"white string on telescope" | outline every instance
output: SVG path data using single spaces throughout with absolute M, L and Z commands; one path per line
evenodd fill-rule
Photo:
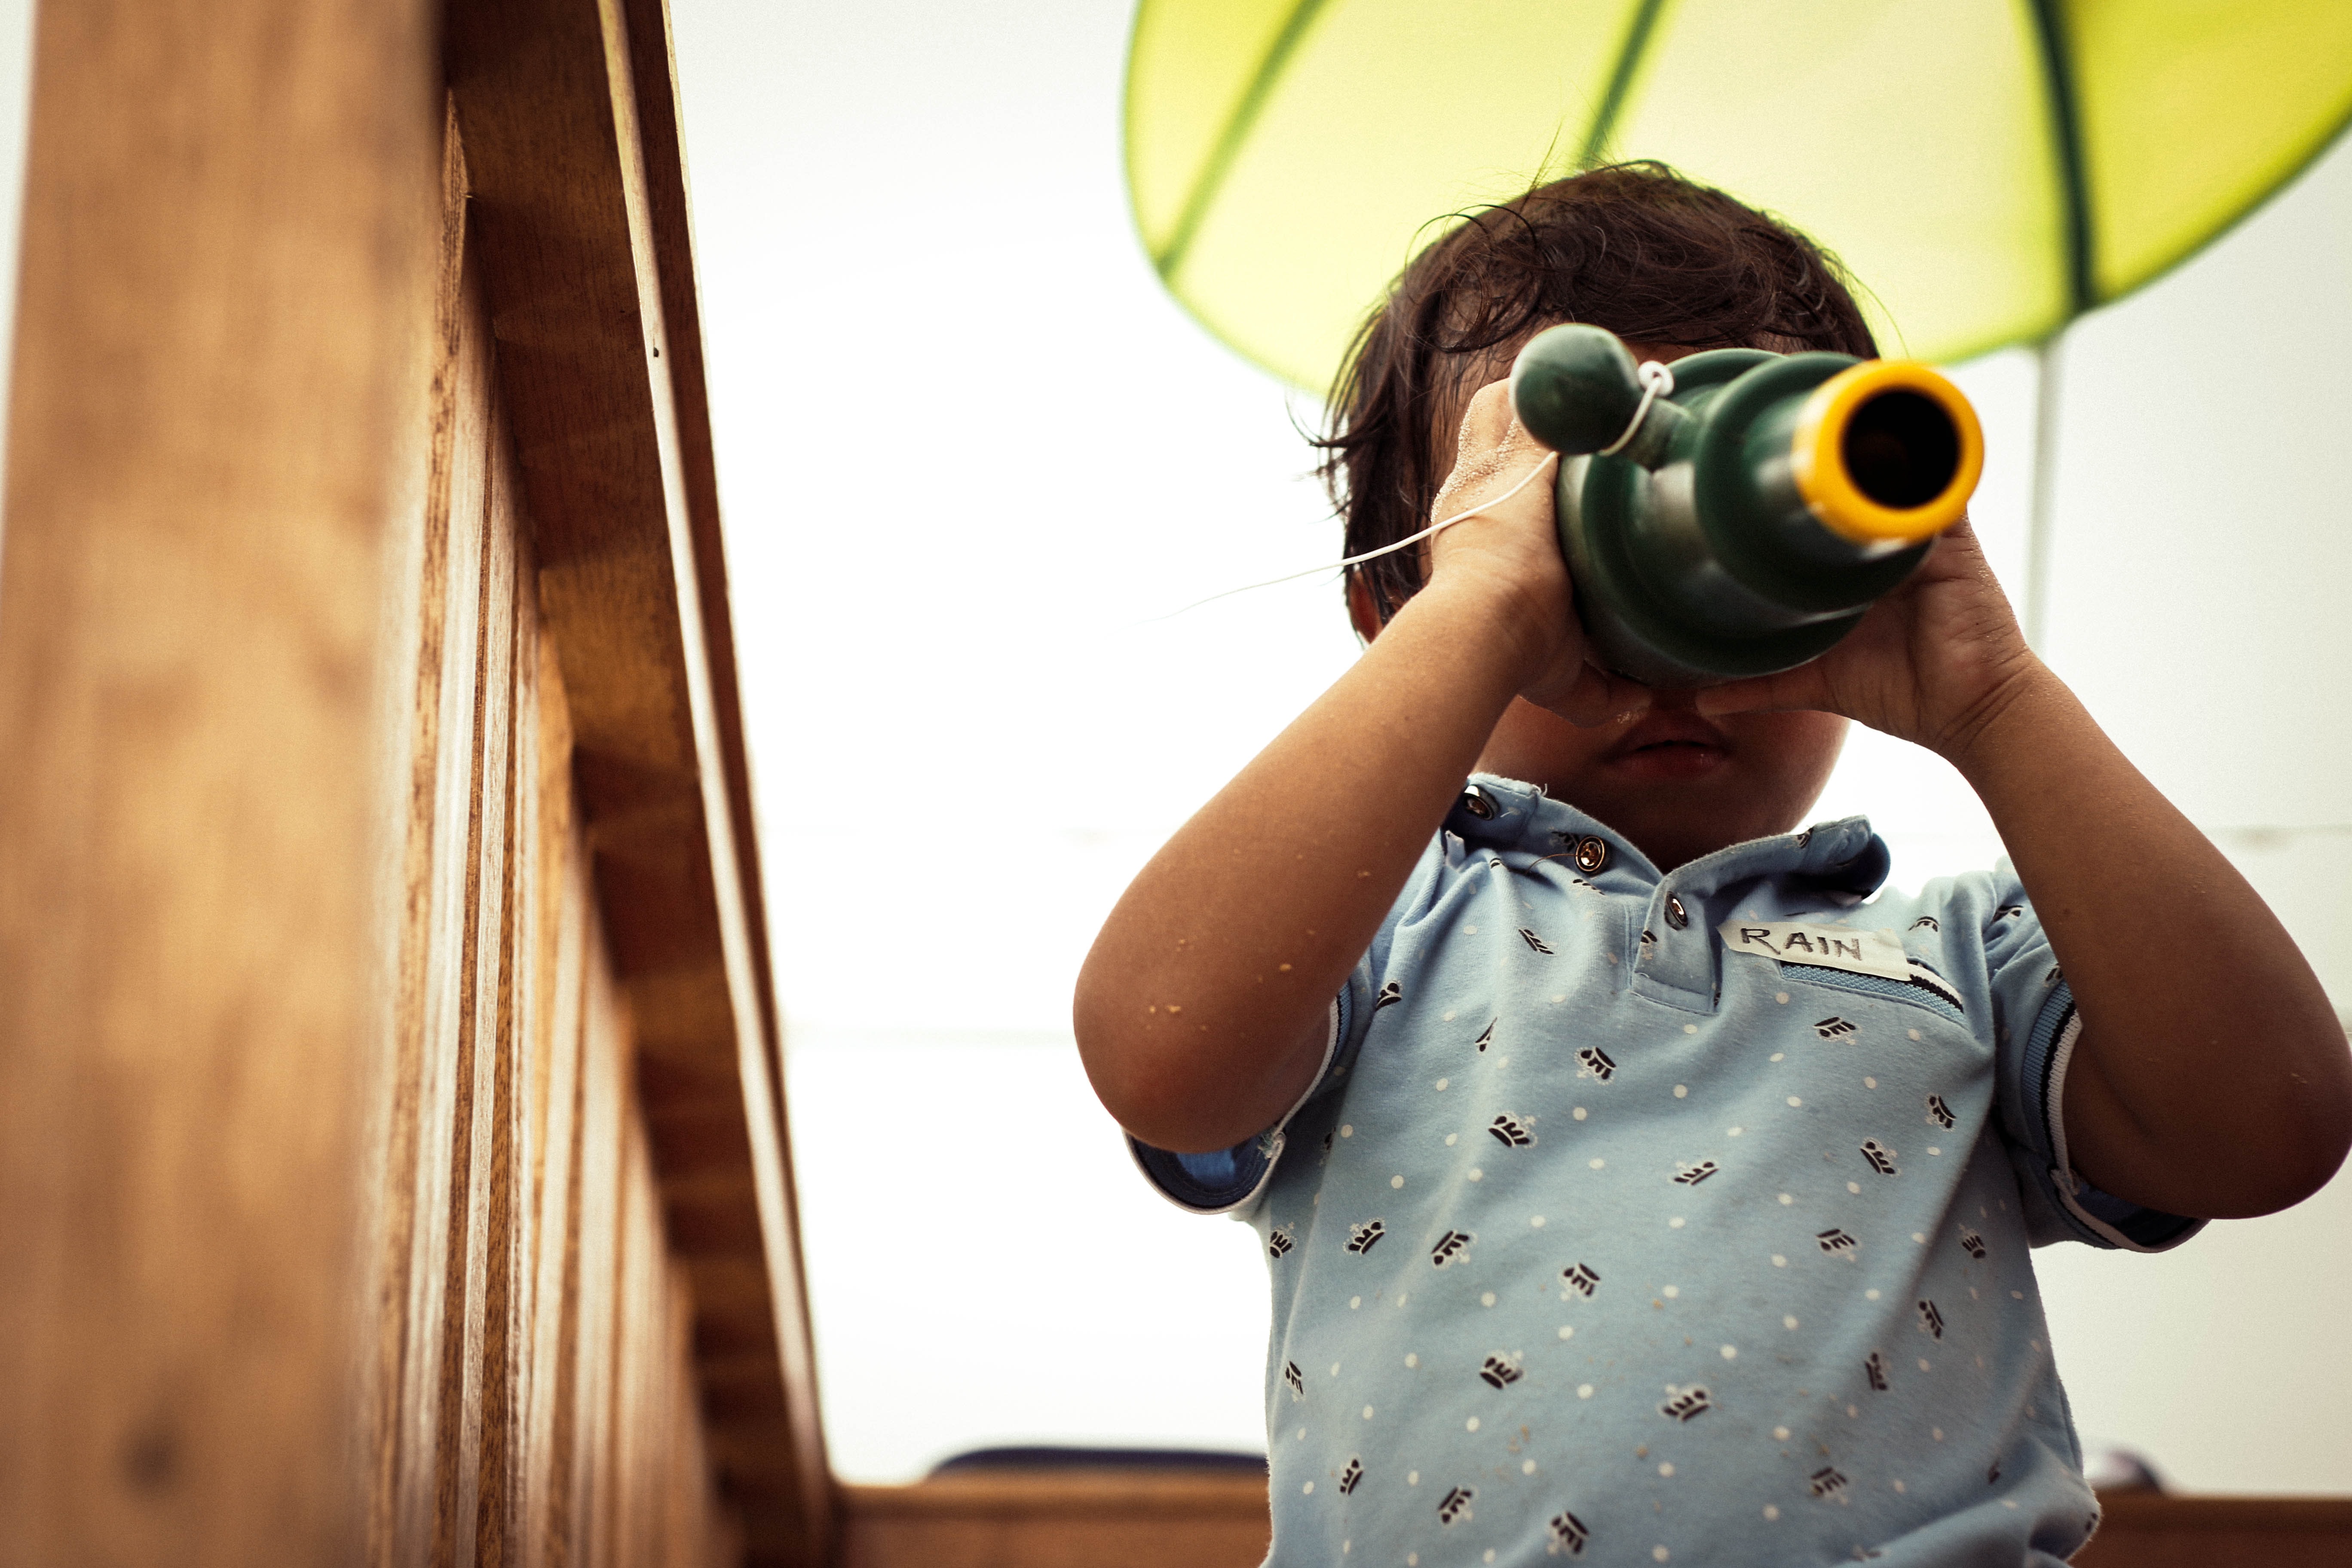
M 1644 389 L 1637 407 L 1624 430 L 1615 441 L 1596 452 L 1596 456 L 1615 456 L 1626 447 L 1639 432 L 1654 401 L 1661 396 L 1670 396 L 1675 389 L 1675 379 L 1670 367 L 1662 362 L 1649 361 L 1640 364 L 1637 374 Z
M 1558 461 L 1558 453 L 1549 453 L 1501 495 L 1450 516 L 1417 532 L 1384 546 L 1333 563 L 1272 579 L 1225 590 L 1194 602 L 1153 620 L 1165 620 L 1228 596 L 1333 571 L 1345 570 L 1371 560 L 1404 549 L 1511 499 Z
M 1228 596 L 1333 571 L 1345 570 L 1410 546 L 1512 498 L 1559 459 L 1557 452 L 1547 456 L 1503 494 L 1443 520 L 1420 531 L 1385 546 L 1328 564 L 1223 591 L 1194 602 L 1153 620 L 1165 620 Z M 1662 362 L 1649 361 L 1639 365 L 1637 374 L 1644 388 L 1640 401 L 1621 437 L 1594 455 L 1613 456 L 1622 451 L 1639 433 L 1654 402 L 1661 396 L 1671 396 L 1676 384 L 1671 368 Z

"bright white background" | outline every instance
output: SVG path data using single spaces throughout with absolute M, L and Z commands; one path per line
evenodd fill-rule
M 1079 1073 L 1066 1025 L 1071 981 L 1098 921 L 1143 858 L 1354 656 L 1335 588 L 1309 581 L 1153 620 L 1204 595 L 1331 558 L 1337 541 L 1293 425 L 1316 412 L 1211 341 L 1166 299 L 1129 232 L 1118 158 L 1127 2 L 674 0 L 723 494 L 789 1050 L 792 1116 L 833 1460 L 850 1479 L 905 1479 L 964 1446 L 1037 1440 L 1259 1447 L 1264 1279 L 1245 1228 L 1180 1215 L 1144 1189 Z M 2341 469 L 2352 413 L 2352 153 L 2340 151 L 2239 232 L 2158 287 L 2077 327 L 2067 340 L 2049 654 L 2126 749 L 2271 894 L 2339 1000 L 2352 1005 L 2352 929 L 2337 893 L 2352 869 L 2352 635 L 2344 614 L 2352 526 Z M 2352 1359 L 2342 1351 L 2352 1180 L 2293 1212 L 2213 1229 L 2182 1252 L 2154 1259 L 2056 1247 L 2040 1255 L 2062 1364 L 2086 1434 L 2135 1445 L 2194 1489 L 2352 1491 Z M 1998 842 L 1956 775 L 1923 752 L 1857 734 L 1822 813 L 1870 809 L 1895 848 L 1900 884 L 1990 860 Z M 2014 352 L 1962 369 L 1992 444 L 1977 516 L 2005 583 L 2019 588 L 2035 392 L 2032 361 Z M 2184 904 L 2173 926 L 2182 965 L 2199 965 L 2199 910 Z

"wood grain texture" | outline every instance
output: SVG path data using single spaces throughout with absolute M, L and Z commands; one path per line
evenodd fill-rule
M 383 929 L 391 943 L 393 1070 L 380 1163 L 388 1184 L 377 1228 L 379 1334 L 371 1401 L 371 1560 L 381 1564 L 638 1564 L 731 1561 L 740 1538 L 712 1487 L 688 1335 L 692 1311 L 658 1200 L 634 1071 L 634 1025 L 615 977 L 576 802 L 572 705 L 541 603 L 537 545 L 519 474 L 468 202 L 462 136 L 454 114 L 446 125 L 425 477 L 401 527 L 415 536 L 397 556 L 415 575 L 389 658 L 414 705 L 392 728 L 404 737 L 402 894 Z
M 1255 1568 L 1269 1544 L 1266 1487 L 1262 1479 L 1227 1474 L 1071 1469 L 1054 1471 L 971 1471 L 904 1487 L 845 1487 L 842 1565 L 851 1568 L 1085 1568 L 1113 1563 L 1130 1568 Z M 2185 1497 L 2113 1492 L 2101 1498 L 2105 1520 L 2094 1542 L 2073 1560 L 2083 1568 L 2337 1568 L 2352 1560 L 2352 1500 Z
M 435 18 L 413 0 L 54 0 L 39 8 L 8 438 L 7 523 L 0 574 L 0 1560 L 11 1563 L 345 1563 L 364 1537 L 362 1418 L 370 1177 L 352 1154 L 374 1134 L 382 1033 L 375 989 L 381 811 L 376 676 L 390 535 L 413 443 L 416 340 L 430 319 Z
M 1264 1478 L 1217 1472 L 1077 1470 L 975 1472 L 943 1477 L 908 1487 L 844 1487 L 842 1568 L 1093 1568 L 1114 1563 L 1127 1568 L 1256 1568 L 1271 1541 Z
M 2092 1542 L 2072 1560 L 2083 1568 L 2341 1568 L 2352 1560 L 2352 1499 L 2206 1497 L 2112 1492 L 2102 1496 L 2103 1521 Z
M 782 1113 L 780 1061 L 725 600 L 666 17 L 651 0 L 517 0 L 453 8 L 447 41 L 448 78 L 464 141 L 501 385 L 538 554 L 540 603 L 570 700 L 579 811 L 615 972 L 631 1003 L 647 1136 L 670 1246 L 690 1279 L 709 1447 L 754 1562 L 814 1562 L 824 1555 L 832 1520 Z
M 703 421 L 689 506 L 661 312 L 692 286 L 663 276 L 648 188 L 684 214 L 671 98 L 652 163 L 638 144 L 627 18 L 614 6 L 458 2 L 449 15 L 501 192 L 563 192 L 562 201 L 477 202 L 463 94 L 440 99 L 434 14 L 413 5 L 62 0 L 42 8 L 0 610 L 0 1562 L 615 1564 L 815 1561 L 831 1505 L 815 1426 L 730 659 L 714 689 L 708 611 L 725 606 Z M 687 1068 L 650 1104 L 638 1072 L 646 1043 Z

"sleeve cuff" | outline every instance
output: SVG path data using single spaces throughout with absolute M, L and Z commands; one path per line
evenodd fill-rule
M 2067 1151 L 2062 1106 L 2065 1077 L 2082 1025 L 2068 986 L 2062 978 L 2055 984 L 2034 1021 L 2024 1052 L 2021 1075 L 2026 1119 L 2034 1137 L 2034 1169 L 2028 1170 L 2066 1226 L 2082 1240 L 2097 1247 L 2142 1252 L 2160 1252 L 2179 1245 L 2204 1226 L 2206 1220 L 2170 1215 L 2129 1202 L 2096 1188 L 2074 1171 Z
M 1282 1133 L 1273 1131 L 1225 1150 L 1197 1153 L 1183 1153 L 1158 1149 L 1129 1136 L 1127 1142 L 1138 1166 L 1159 1191 L 1178 1206 L 1197 1214 L 1228 1214 L 1251 1204 L 1262 1191 L 1282 1146 Z
M 1348 998 L 1344 990 L 1332 1002 L 1322 1061 L 1310 1086 L 1272 1128 L 1226 1150 L 1185 1154 L 1159 1149 L 1126 1135 L 1129 1152 L 1147 1179 L 1171 1202 L 1189 1212 L 1207 1215 L 1248 1213 L 1261 1199 L 1286 1144 L 1286 1128 L 1301 1109 L 1327 1086 L 1347 1029 Z

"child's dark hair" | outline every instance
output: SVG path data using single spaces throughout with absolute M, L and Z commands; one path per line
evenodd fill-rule
M 1644 162 L 1607 166 L 1538 186 L 1510 202 L 1463 214 L 1464 222 L 1412 260 L 1356 339 L 1332 391 L 1320 474 L 1346 523 L 1346 553 L 1351 556 L 1391 543 L 1424 527 L 1444 475 L 1436 470 L 1433 447 L 1441 422 L 1457 418 L 1473 389 L 1501 375 L 1526 338 L 1564 321 L 1597 324 L 1629 341 L 1685 346 L 1831 350 L 1870 359 L 1878 351 L 1836 260 L 1793 229 L 1659 163 Z M 1359 567 L 1383 624 L 1422 584 L 1418 554 L 1402 550 Z

